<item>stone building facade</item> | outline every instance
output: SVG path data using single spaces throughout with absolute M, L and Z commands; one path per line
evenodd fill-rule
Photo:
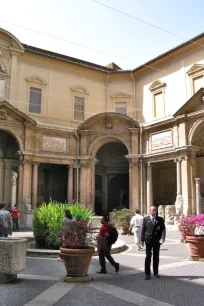
M 204 194 L 204 106 L 203 88 L 204 84 L 204 56 L 202 46 L 204 38 L 202 34 L 133 70 L 123 70 L 113 63 L 105 67 L 23 44 L 9 32 L 0 28 L 0 201 L 4 201 L 9 205 L 17 204 L 23 217 L 40 203 L 52 200 L 63 202 L 78 201 L 93 209 L 98 215 L 119 207 L 140 208 L 145 215 L 153 203 L 157 205 L 172 205 L 177 201 L 177 210 L 181 209 L 185 215 L 199 212 Z

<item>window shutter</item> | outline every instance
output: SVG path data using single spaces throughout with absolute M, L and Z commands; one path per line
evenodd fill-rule
M 125 114 L 126 116 L 127 112 L 126 102 L 116 102 L 115 105 L 115 110 L 117 113 L 124 114 Z
M 154 114 L 155 118 L 160 118 L 164 117 L 164 101 L 163 92 L 158 92 L 160 93 L 154 94 Z
M 85 99 L 81 97 L 75 97 L 74 100 L 74 120 L 83 121 L 84 121 L 84 109 Z
M 29 112 L 40 114 L 41 112 L 41 100 L 42 90 L 38 88 L 30 87 L 30 97 L 29 108 Z
M 203 76 L 203 75 L 196 78 L 193 79 L 194 93 L 195 93 L 202 87 L 204 87 L 204 80 Z

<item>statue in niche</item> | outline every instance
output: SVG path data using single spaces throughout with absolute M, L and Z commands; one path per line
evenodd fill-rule
M 25 200 L 25 204 L 27 211 L 27 213 L 31 213 L 32 209 L 31 204 L 31 196 L 29 195 L 28 194 Z
M 125 194 L 125 190 L 122 188 L 121 187 L 120 194 L 120 206 L 124 205 L 123 204 Z
M 13 185 L 16 185 L 17 183 L 17 179 L 18 175 L 13 169 L 12 171 L 12 175 L 11 180 Z
M 182 215 L 183 213 L 183 199 L 182 195 L 178 195 L 176 199 L 175 206 L 176 210 L 176 214 L 178 215 Z
M 165 205 L 159 205 L 158 210 L 158 215 L 164 218 L 165 218 Z
M 171 225 L 175 224 L 174 223 L 174 219 L 176 208 L 175 210 L 175 205 L 167 205 L 165 209 L 165 223 Z

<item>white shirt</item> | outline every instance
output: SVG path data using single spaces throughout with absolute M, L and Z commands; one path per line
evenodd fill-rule
M 143 216 L 142 216 L 138 214 L 135 214 L 137 215 L 133 216 L 130 222 L 130 224 L 135 226 L 136 228 L 137 226 L 140 227 L 143 225 Z

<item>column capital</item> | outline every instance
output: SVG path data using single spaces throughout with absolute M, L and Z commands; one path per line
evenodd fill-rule
M 200 184 L 201 178 L 194 178 L 194 180 L 196 184 Z
M 33 161 L 32 164 L 34 167 L 35 165 L 38 166 L 40 165 L 40 162 Z
M 31 160 L 24 160 L 21 162 L 25 165 L 26 164 L 30 164 L 31 166 L 32 162 Z

